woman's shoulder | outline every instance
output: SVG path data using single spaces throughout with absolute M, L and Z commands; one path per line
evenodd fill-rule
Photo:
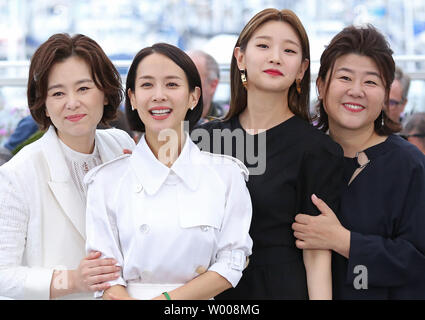
M 299 143 L 306 151 L 313 152 L 326 152 L 342 158 L 343 156 L 343 152 L 342 148 L 339 144 L 332 140 L 330 136 L 317 128 L 313 125 L 306 121 L 296 116 L 291 123 L 293 128 L 292 130 L 294 137 Z
M 1 188 L 5 187 L 9 189 L 9 185 L 13 185 L 13 188 L 22 192 L 23 189 L 30 188 L 26 193 L 31 192 L 31 187 L 41 179 L 49 176 L 48 162 L 43 151 L 44 140 L 40 139 L 24 147 L 14 156 L 7 162 L 0 167 L 0 182 Z
M 235 118 L 226 121 L 218 119 L 210 121 L 196 127 L 191 131 L 190 136 L 193 142 L 198 145 L 199 148 L 206 151 L 221 150 L 221 141 L 226 137 L 232 137 L 233 133 L 236 128 Z M 228 131 L 226 134 L 226 129 Z
M 43 149 L 43 144 L 46 143 L 45 139 L 41 138 L 25 146 L 20 150 L 7 162 L 0 167 L 9 170 L 17 169 L 21 169 L 30 168 L 31 166 L 30 164 L 36 161 L 39 161 L 44 158 Z
M 128 133 L 123 130 L 114 128 L 109 128 L 111 129 L 98 129 L 96 130 L 96 134 L 100 136 L 106 143 L 117 143 L 121 146 L 129 148 L 133 148 L 135 145 L 135 143 Z
M 208 167 L 215 172 L 220 176 L 224 177 L 226 179 L 234 174 L 241 174 L 243 178 L 247 181 L 249 176 L 249 171 L 245 165 L 238 159 L 234 157 L 227 155 L 213 153 L 206 151 L 201 151 L 202 165 Z
M 412 167 L 425 167 L 425 155 L 415 146 L 399 136 L 392 133 L 387 139 L 384 144 L 385 149 L 383 153 L 387 153 L 389 158 L 399 161 L 404 166 L 408 165 Z
M 218 130 L 228 129 L 232 130 L 234 129 L 234 125 L 235 119 L 233 118 L 228 120 L 218 119 L 207 122 L 204 123 L 196 127 L 195 128 L 196 131 L 198 129 L 205 130 L 211 133 L 214 129 L 220 129 Z
M 131 156 L 130 154 L 124 154 L 114 159 L 109 161 L 108 161 L 92 169 L 88 172 L 84 178 L 84 183 L 89 184 L 96 180 L 99 180 L 101 184 L 108 185 L 116 185 L 115 183 L 124 176 L 129 166 L 129 160 Z

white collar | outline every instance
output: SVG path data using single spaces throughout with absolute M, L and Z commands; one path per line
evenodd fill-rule
M 77 162 L 82 162 L 98 157 L 100 158 L 96 143 L 95 145 L 92 153 L 88 154 L 79 152 L 71 148 L 67 145 L 59 138 L 58 140 L 67 159 Z
M 166 180 L 170 173 L 173 172 L 185 183 L 190 190 L 195 191 L 198 186 L 201 173 L 198 159 L 201 157 L 201 153 L 197 146 L 191 141 L 190 137 L 186 132 L 186 140 L 180 155 L 170 168 L 166 166 L 157 159 L 147 144 L 145 139 L 145 135 L 142 136 L 131 157 L 130 158 L 130 163 L 139 181 L 149 195 L 155 195 Z
M 63 182 L 70 181 L 71 177 L 65 160 L 65 156 L 54 127 L 51 125 L 40 140 L 44 154 L 50 170 L 52 181 Z M 96 130 L 95 143 L 102 163 L 112 160 L 123 153 L 122 147 L 119 140 L 117 140 L 114 133 L 109 131 L 114 129 L 108 129 L 104 130 Z

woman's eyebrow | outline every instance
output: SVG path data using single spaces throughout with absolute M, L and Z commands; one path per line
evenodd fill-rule
M 91 79 L 82 79 L 75 82 L 75 85 L 80 85 L 80 84 L 88 82 L 93 83 L 93 80 Z M 47 91 L 49 91 L 53 89 L 62 88 L 64 87 L 64 85 L 59 83 L 60 84 L 55 84 L 49 87 L 48 87 Z
M 345 72 L 352 73 L 352 74 L 356 72 L 352 69 L 346 67 L 342 67 L 338 69 L 337 68 L 336 72 Z M 377 77 L 380 78 L 380 74 L 379 74 L 374 71 L 365 71 L 367 72 L 363 72 L 367 75 L 372 75 Z
M 300 46 L 296 41 L 289 39 L 284 39 L 283 42 L 292 44 L 297 46 L 300 47 Z M 269 36 L 264 35 L 261 35 L 257 36 L 253 39 L 261 39 L 269 40 L 273 39 Z
M 178 79 L 182 80 L 181 77 L 180 77 L 176 75 L 170 75 L 163 78 L 168 79 Z M 153 79 L 156 77 L 148 75 L 143 75 L 137 78 L 140 79 Z

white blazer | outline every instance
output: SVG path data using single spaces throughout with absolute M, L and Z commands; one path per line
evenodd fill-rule
M 49 299 L 53 270 L 76 269 L 85 256 L 85 204 L 81 202 L 78 192 L 71 178 L 59 140 L 52 125 L 41 139 L 25 147 L 13 158 L 0 168 L 0 296 L 18 299 Z M 102 162 L 107 162 L 123 154 L 123 148 L 133 150 L 136 144 L 124 131 L 116 129 L 96 130 L 95 140 Z M 93 294 L 71 295 L 64 298 L 91 298 Z M 62 279 L 56 285 L 66 285 L 66 279 Z

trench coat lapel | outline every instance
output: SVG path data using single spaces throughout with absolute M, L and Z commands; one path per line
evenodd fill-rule
M 85 217 L 86 207 L 79 196 L 77 189 L 71 178 L 69 170 L 57 135 L 52 125 L 42 138 L 46 140 L 43 144 L 43 150 L 49 166 L 51 178 L 48 184 L 56 199 L 65 213 L 84 240 L 86 239 L 85 224 Z M 124 153 L 120 143 L 115 139 L 114 135 L 107 130 L 96 130 L 95 141 L 102 163 L 112 160 Z
M 50 180 L 48 183 L 49 187 L 62 209 L 67 218 L 71 221 L 73 225 L 85 241 L 86 236 L 85 227 L 85 204 L 83 203 L 71 178 L 69 170 L 66 163 L 64 155 L 54 128 L 52 125 L 42 138 L 43 140 L 44 138 L 43 149 L 50 172 Z

